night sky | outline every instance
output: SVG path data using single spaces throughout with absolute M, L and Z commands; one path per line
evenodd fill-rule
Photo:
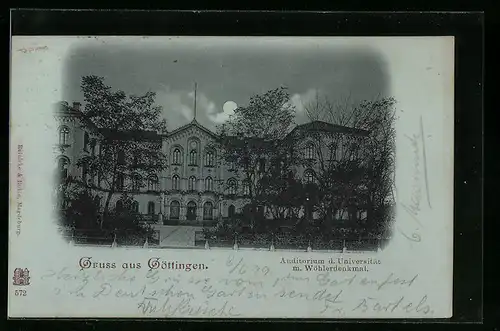
M 389 80 L 384 59 L 371 49 L 360 44 L 351 45 L 336 38 L 327 39 L 303 38 L 268 38 L 166 37 L 160 41 L 148 42 L 143 45 L 121 41 L 104 41 L 97 46 L 81 46 L 72 50 L 67 56 L 63 94 L 66 102 L 83 101 L 83 95 L 80 89 L 81 76 L 92 74 L 105 77 L 106 84 L 131 94 L 142 94 L 149 90 L 157 93 L 157 104 L 161 105 L 170 131 L 191 121 L 193 117 L 194 93 L 194 83 L 197 82 L 197 120 L 211 130 L 224 121 L 235 106 L 247 104 L 252 95 L 282 86 L 287 86 L 297 110 L 296 122 L 300 124 L 309 121 L 303 111 L 303 105 L 314 100 L 316 93 L 334 100 L 349 98 L 353 104 L 389 94 Z

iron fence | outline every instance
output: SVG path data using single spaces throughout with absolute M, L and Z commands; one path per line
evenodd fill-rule
M 376 251 L 381 248 L 383 248 L 390 238 L 356 237 L 336 238 L 326 239 L 320 236 L 315 237 L 311 236 L 292 234 L 252 233 L 244 233 L 228 235 L 208 235 L 207 237 L 203 231 L 195 231 L 195 246 L 200 247 L 205 246 L 221 248 L 237 246 L 239 248 L 275 249 L 290 250 L 329 250 L 368 251 Z

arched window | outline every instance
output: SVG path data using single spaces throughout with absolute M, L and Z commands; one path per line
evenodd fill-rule
M 189 176 L 188 185 L 188 190 L 191 191 L 195 191 L 196 189 L 196 178 L 195 176 L 191 176 L 190 178 Z
M 353 161 L 359 158 L 359 148 L 357 144 L 355 143 L 351 143 L 350 146 L 350 160 Z
M 132 163 L 134 167 L 138 166 L 139 164 L 140 156 L 138 152 L 134 152 L 133 155 L 133 161 Z
M 148 191 L 157 191 L 158 189 L 158 177 L 155 175 L 150 175 L 148 179 Z
M 191 150 L 189 156 L 189 165 L 197 165 L 197 151 L 195 150 Z
M 150 215 L 154 215 L 155 213 L 155 203 L 153 201 L 149 201 L 148 204 L 148 214 Z
M 197 216 L 196 209 L 196 203 L 192 201 L 190 201 L 187 205 L 186 219 L 189 220 L 196 220 L 196 214 Z
M 179 219 L 180 211 L 180 203 L 177 201 L 172 201 L 170 204 L 170 219 Z
M 180 165 L 181 163 L 181 152 L 179 148 L 176 148 L 173 153 L 173 158 L 172 163 L 176 165 Z
M 83 145 L 83 149 L 84 151 L 88 151 L 89 141 L 90 141 L 88 132 L 85 131 L 84 134 Z
M 205 204 L 203 206 L 203 219 L 206 220 L 212 220 L 213 216 L 213 204 L 210 202 L 205 202 Z
M 213 167 L 214 165 L 214 153 L 212 151 L 208 151 L 205 156 L 205 166 L 209 167 Z
M 229 179 L 228 182 L 228 194 L 231 195 L 235 195 L 237 191 L 237 184 L 235 179 Z
M 266 160 L 264 158 L 260 158 L 262 159 L 259 159 L 259 172 L 261 172 L 261 173 L 265 172 L 266 166 Z
M 122 164 L 121 165 L 125 164 L 125 152 L 122 150 L 118 150 L 117 154 L 117 158 L 118 164 Z
M 234 217 L 235 213 L 235 207 L 234 205 L 230 205 L 228 208 L 228 217 L 230 218 Z
M 207 177 L 205 180 L 205 191 L 211 192 L 212 190 L 213 192 L 213 181 L 212 177 Z
M 313 171 L 309 169 L 304 172 L 304 179 L 306 183 L 313 183 L 314 181 L 314 173 Z
M 58 169 L 59 175 L 61 178 L 62 179 L 66 179 L 68 176 L 69 159 L 65 157 L 60 157 L 58 160 Z
M 116 203 L 115 208 L 116 212 L 121 212 L 123 209 L 123 204 L 122 200 L 118 200 Z
M 307 160 L 311 160 L 314 159 L 315 153 L 315 149 L 313 144 L 311 143 L 310 143 L 306 146 L 305 153 L 305 157 Z
M 172 178 L 172 189 L 175 190 L 179 190 L 180 188 L 180 179 L 178 175 L 174 175 Z
M 250 195 L 250 186 L 248 180 L 244 180 L 246 181 L 243 181 L 243 195 L 248 196 Z
M 338 158 L 337 153 L 337 144 L 333 143 L 329 145 L 330 157 L 330 161 L 337 161 Z
M 64 126 L 62 126 L 59 130 L 59 144 L 63 145 L 67 145 L 69 142 L 69 137 L 70 131 L 68 127 Z
M 139 213 L 139 205 L 137 201 L 133 201 L 131 206 L 133 214 L 134 213 Z
M 138 174 L 134 174 L 132 180 L 132 181 L 133 186 L 132 187 L 133 191 L 139 191 L 141 189 L 142 185 L 142 177 Z
M 124 178 L 123 174 L 119 173 L 117 176 L 116 181 L 116 188 L 118 191 L 122 191 L 124 188 Z

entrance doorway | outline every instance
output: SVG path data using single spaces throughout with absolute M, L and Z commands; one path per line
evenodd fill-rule
M 187 204 L 187 208 L 186 219 L 189 221 L 195 221 L 196 219 L 196 203 L 192 201 L 191 201 Z

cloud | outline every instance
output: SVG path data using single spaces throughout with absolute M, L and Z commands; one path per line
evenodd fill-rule
M 312 89 L 312 88 L 302 93 L 296 93 L 291 96 L 290 101 L 293 106 L 295 106 L 296 118 L 296 124 L 302 124 L 310 121 L 308 117 L 305 109 L 309 104 L 315 100 L 318 95 L 321 95 L 321 91 L 317 89 Z
M 192 121 L 195 115 L 194 108 L 194 91 L 174 90 L 168 86 L 161 84 L 161 88 L 156 93 L 156 103 L 163 107 L 163 116 L 167 121 L 168 129 L 173 130 Z M 215 130 L 215 126 L 224 122 L 229 115 L 222 110 L 222 108 L 218 109 L 214 101 L 213 101 L 203 93 L 197 93 L 196 100 L 196 120 L 210 130 Z
M 191 104 L 190 106 L 188 93 L 177 90 L 173 90 L 168 86 L 162 84 L 160 89 L 156 93 L 156 103 L 163 107 L 163 116 L 167 121 L 168 129 L 172 130 L 185 124 L 192 120 L 193 116 L 193 108 Z

